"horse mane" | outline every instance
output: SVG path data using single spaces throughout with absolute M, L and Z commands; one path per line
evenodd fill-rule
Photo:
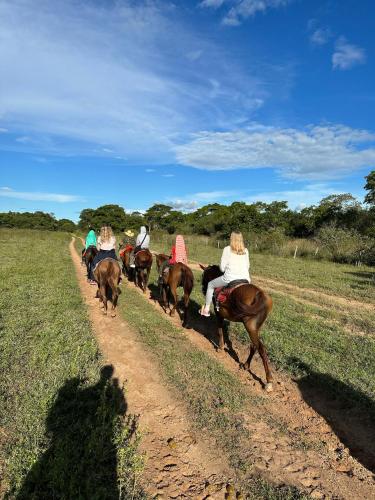
M 204 295 L 206 294 L 207 290 L 208 282 L 222 275 L 223 273 L 218 265 L 210 265 L 203 271 L 202 280 L 202 291 Z

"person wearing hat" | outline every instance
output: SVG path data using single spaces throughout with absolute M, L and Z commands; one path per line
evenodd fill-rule
M 134 238 L 135 234 L 132 230 L 129 229 L 124 231 L 124 237 L 122 241 L 120 243 L 120 249 L 126 247 L 124 246 L 130 245 L 134 247 L 135 243 L 135 242 Z

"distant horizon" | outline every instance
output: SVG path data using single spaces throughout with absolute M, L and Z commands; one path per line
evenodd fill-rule
M 157 202 L 168 204 L 181 211 L 190 211 L 210 203 L 287 201 L 292 210 L 314 205 L 328 195 L 350 193 L 362 203 L 364 196 L 364 177 L 375 168 L 375 67 L 374 63 L 375 35 L 371 22 L 374 9 L 372 1 L 306 0 L 187 0 L 174 4 L 168 0 L 100 2 L 68 0 L 59 4 L 50 0 L 4 0 L 0 7 L 1 44 L 0 53 L 0 211 L 33 211 L 53 212 L 57 217 L 77 221 L 82 209 L 115 203 L 133 211 L 143 211 Z

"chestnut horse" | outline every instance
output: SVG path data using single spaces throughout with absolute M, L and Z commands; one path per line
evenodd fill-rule
M 160 289 L 160 296 L 161 304 L 165 312 L 169 307 L 171 316 L 174 315 L 178 303 L 177 290 L 179 286 L 183 287 L 184 293 L 184 306 L 182 322 L 182 326 L 186 327 L 188 323 L 188 307 L 194 283 L 194 277 L 190 268 L 182 263 L 178 263 L 171 265 L 168 272 L 163 272 L 162 276 L 159 281 Z M 158 271 L 160 274 L 160 269 L 163 263 L 169 260 L 169 256 L 162 254 L 156 255 L 156 257 Z M 171 295 L 173 296 L 174 304 L 172 310 L 170 307 L 170 301 Z
M 217 305 L 214 300 L 215 312 L 218 324 L 219 344 L 220 349 L 224 349 L 224 339 L 223 332 L 224 320 L 243 323 L 249 335 L 251 341 L 249 357 L 245 363 L 240 364 L 241 367 L 249 371 L 251 361 L 256 351 L 258 351 L 263 362 L 267 382 L 264 387 L 267 392 L 272 391 L 272 374 L 270 370 L 268 357 L 264 346 L 259 337 L 259 331 L 272 308 L 272 299 L 259 288 L 251 284 L 244 284 L 234 289 L 226 301 L 219 303 L 219 310 L 217 310 Z M 222 275 L 219 266 L 213 265 L 206 267 L 200 264 L 201 269 L 203 270 L 202 281 L 202 292 L 206 294 L 208 282 Z
M 145 294 L 147 287 L 150 273 L 152 265 L 153 257 L 151 253 L 148 249 L 142 249 L 137 252 L 135 256 L 135 284 L 139 286 L 142 290 Z
M 96 297 L 100 299 L 100 303 L 103 303 L 104 313 L 106 316 L 107 312 L 107 302 L 109 299 L 112 303 L 112 309 L 111 316 L 113 317 L 117 316 L 115 310 L 117 305 L 118 297 L 121 292 L 118 286 L 121 276 L 121 269 L 118 261 L 111 258 L 105 258 L 98 263 L 94 271 L 94 277 L 98 284 L 98 288 Z
M 134 247 L 131 245 L 127 245 L 123 248 L 119 248 L 119 255 L 122 262 L 123 263 L 122 270 L 124 274 L 131 281 L 133 280 L 134 270 L 135 269 L 131 268 L 129 264 L 130 260 L 130 254 Z

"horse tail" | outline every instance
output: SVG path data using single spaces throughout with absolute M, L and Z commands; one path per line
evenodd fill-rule
M 190 268 L 184 265 L 182 266 L 181 267 L 181 283 L 183 287 L 184 291 L 190 294 L 193 288 L 194 282 L 194 276 Z
M 231 309 L 234 316 L 237 320 L 245 321 L 252 318 L 256 318 L 257 329 L 261 326 L 267 317 L 272 308 L 272 301 L 271 297 L 258 288 L 251 303 L 250 304 L 234 298 L 236 294 L 232 294 L 230 298 L 231 302 Z

